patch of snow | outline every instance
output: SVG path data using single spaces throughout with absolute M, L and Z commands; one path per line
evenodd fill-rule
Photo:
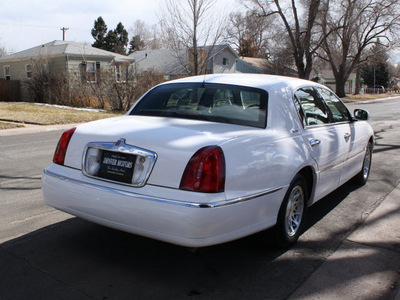
M 65 106 L 57 105 L 42 103 L 34 103 L 35 105 L 39 105 L 53 107 L 65 109 L 68 109 L 81 111 L 98 112 L 107 112 L 107 110 L 98 109 L 86 108 L 81 108 Z

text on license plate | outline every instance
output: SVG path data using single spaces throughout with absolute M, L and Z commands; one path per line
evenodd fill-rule
M 107 179 L 127 183 L 131 183 L 134 168 L 136 157 L 135 155 L 120 153 L 115 152 L 103 151 L 101 161 L 100 169 L 97 176 Z

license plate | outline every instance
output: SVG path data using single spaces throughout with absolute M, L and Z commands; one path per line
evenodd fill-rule
M 137 156 L 133 155 L 122 153 L 103 151 L 101 161 L 100 169 L 97 176 L 105 179 L 127 183 L 131 183 L 136 157 Z

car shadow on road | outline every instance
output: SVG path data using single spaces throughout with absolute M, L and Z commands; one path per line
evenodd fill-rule
M 350 194 L 355 191 L 361 187 L 359 185 L 355 185 L 352 181 L 350 181 L 331 193 L 326 196 L 313 205 L 308 209 L 305 230 L 309 229 L 313 226 L 336 207 Z
M 265 232 L 257 234 L 229 243 L 197 249 L 189 249 L 149 239 L 104 227 L 76 218 L 72 218 L 41 229 L 0 245 L 0 299 L 93 299 L 186 299 L 190 298 L 213 299 L 286 299 L 325 260 L 327 248 L 337 248 L 341 242 L 341 238 L 331 237 L 327 240 L 313 241 L 301 240 L 290 250 L 277 250 L 266 240 L 268 236 Z M 312 230 L 312 226 L 334 209 L 338 205 L 356 188 L 352 185 L 346 185 L 311 207 L 305 235 Z

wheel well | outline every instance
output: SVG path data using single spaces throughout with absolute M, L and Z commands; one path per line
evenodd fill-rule
M 374 146 L 375 141 L 374 136 L 371 136 L 369 140 L 369 143 L 373 144 L 372 145 L 373 148 Z
M 302 174 L 306 181 L 307 187 L 308 196 L 308 200 L 310 199 L 313 192 L 314 182 L 315 182 L 314 177 L 314 171 L 312 167 L 310 166 L 308 166 L 299 171 L 299 174 Z

